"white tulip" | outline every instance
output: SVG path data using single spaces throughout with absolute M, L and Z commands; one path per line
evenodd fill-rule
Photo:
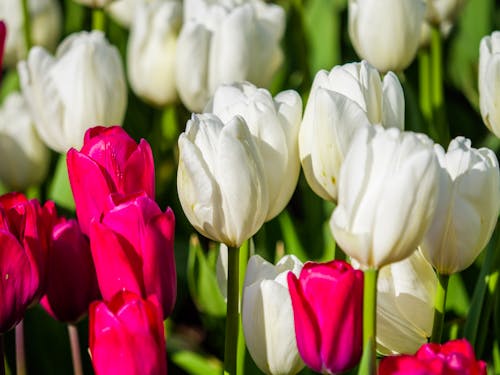
M 300 163 L 298 153 L 298 135 L 302 112 L 302 102 L 300 96 L 293 90 L 282 91 L 274 99 L 267 90 L 258 88 L 252 84 L 246 82 L 236 84 L 219 86 L 205 110 L 218 116 L 224 123 L 229 122 L 235 116 L 241 116 L 245 121 L 264 161 L 265 174 L 268 186 L 270 206 L 266 217 L 266 221 L 270 220 L 280 213 L 288 203 L 296 187 L 300 170 Z
M 62 18 L 60 6 L 58 0 L 28 0 L 28 6 L 30 21 L 32 44 L 42 46 L 51 50 L 55 48 L 60 37 L 62 26 Z M 5 47 L 3 64 L 7 67 L 15 67 L 18 61 L 24 59 L 27 53 L 23 32 L 24 22 L 20 0 L 2 0 L 0 3 L 0 18 L 6 22 L 7 30 L 7 35 Z
M 403 132 L 396 128 L 385 129 L 376 125 L 361 127 L 354 136 L 341 168 L 339 180 L 338 204 L 333 213 L 330 223 L 335 239 L 346 254 L 355 259 L 364 267 L 378 269 L 387 264 L 401 260 L 409 256 L 421 241 L 432 219 L 436 203 L 438 188 L 438 164 L 433 149 L 433 143 L 426 135 L 409 132 Z
M 246 344 L 250 354 L 260 370 L 267 374 L 278 375 L 293 375 L 300 371 L 304 366 L 297 349 L 292 305 L 287 283 L 287 273 L 292 272 L 298 277 L 303 264 L 293 255 L 286 255 L 275 266 L 265 260 L 258 255 L 254 255 L 249 260 L 246 273 L 242 299 L 242 323 Z
M 335 67 L 329 72 L 322 70 L 316 74 L 305 110 L 299 136 L 300 157 L 305 176 L 313 191 L 325 200 L 337 201 L 338 175 L 353 134 L 358 128 L 367 124 L 379 124 L 387 128 L 391 127 L 404 128 L 404 97 L 402 88 L 396 75 L 389 71 L 382 81 L 377 70 L 363 60 L 361 63 L 351 63 Z
M 186 131 L 179 136 L 179 162 L 177 178 L 178 193 L 183 210 L 191 224 L 204 236 L 232 247 L 238 247 L 260 229 L 267 215 L 269 204 L 268 191 L 263 160 L 244 120 L 238 116 L 225 124 L 214 114 L 193 115 L 186 127 Z
M 102 8 L 113 2 L 115 0 L 73 0 L 77 3 L 79 3 L 88 7 L 95 8 Z
M 254 1 L 238 5 L 228 6 L 229 1 L 223 2 L 207 2 L 207 0 L 198 0 L 185 3 L 185 20 L 179 36 L 176 58 L 176 82 L 179 95 L 186 107 L 195 113 L 202 110 L 219 85 L 227 83 L 249 81 L 260 87 L 266 86 L 281 63 L 283 57 L 279 44 L 284 32 L 285 20 L 284 10 L 277 5 Z
M 479 65 L 479 75 L 478 80 L 479 90 L 480 108 L 482 117 L 485 124 L 497 137 L 500 137 L 500 31 L 495 31 L 489 36 L 483 37 L 480 44 Z
M 12 92 L 4 101 L 0 109 L 0 158 L 3 162 L 0 165 L 0 180 L 6 185 L 13 190 L 19 190 L 23 191 L 29 187 L 41 183 L 45 177 L 49 166 L 49 151 L 39 137 L 36 131 L 27 105 L 25 100 L 19 92 Z
M 137 95 L 154 105 L 161 107 L 176 101 L 177 95 L 175 84 L 175 60 L 177 37 L 182 21 L 182 6 L 180 2 L 167 0 L 157 0 L 150 3 L 143 2 L 138 4 L 135 9 L 136 13 L 131 29 L 128 41 L 127 54 L 128 77 L 132 88 Z
M 89 128 L 98 125 L 107 126 L 121 124 L 125 114 L 127 99 L 127 90 L 122 63 L 118 50 L 106 41 L 103 33 L 99 31 L 75 33 L 66 38 L 58 48 L 54 58 L 42 47 L 35 47 L 31 50 L 27 60 L 19 63 L 18 68 L 22 89 L 30 107 L 36 127 L 41 138 L 49 147 L 62 154 L 72 147 L 81 148 L 85 131 Z
M 465 3 L 465 0 L 427 0 L 427 9 L 426 18 L 429 23 L 436 25 L 440 25 L 444 23 L 449 23 L 450 27 L 454 22 L 460 11 L 463 7 Z
M 413 60 L 416 54 L 420 38 L 421 26 L 424 20 L 426 9 L 426 0 L 349 0 L 348 11 L 348 30 L 351 41 L 358 55 L 367 60 L 381 72 L 394 71 L 398 72 L 404 70 Z
M 434 301 L 438 279 L 432 267 L 425 259 L 419 251 L 415 251 L 411 256 L 401 261 L 383 267 L 379 273 L 377 285 L 377 350 L 385 355 L 400 354 L 413 354 L 425 343 L 432 333 L 434 314 Z
M 458 137 L 451 141 L 447 154 L 441 146 L 436 145 L 435 150 L 440 166 L 440 176 L 439 195 L 433 221 L 421 245 L 421 249 L 424 255 L 439 273 L 447 275 L 461 271 L 471 265 L 490 239 L 496 223 L 500 209 L 500 175 L 498 162 L 494 152 L 486 148 L 476 149 L 472 148 L 470 140 L 462 137 Z

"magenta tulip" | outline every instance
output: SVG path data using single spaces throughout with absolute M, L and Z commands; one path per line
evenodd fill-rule
M 69 178 L 75 202 L 77 216 L 83 232 L 89 235 L 89 226 L 92 218 L 100 216 L 110 193 L 116 193 L 128 194 L 143 191 L 154 200 L 155 188 L 154 162 L 151 149 L 148 143 L 143 139 L 137 144 L 120 126 L 106 127 L 99 126 L 87 130 L 84 139 L 84 144 L 80 152 L 72 148 L 67 152 L 67 164 Z
M 73 219 L 67 220 L 62 217 L 52 232 L 52 244 L 49 248 L 47 263 L 47 282 L 45 294 L 40 302 L 46 311 L 56 319 L 65 322 L 74 323 L 87 314 L 88 308 L 91 302 L 100 298 L 95 269 L 90 249 L 89 238 L 82 233 L 77 221 Z
M 164 330 L 159 306 L 155 302 L 154 296 L 146 301 L 133 293 L 126 291 L 121 291 L 114 296 L 109 303 L 99 301 L 91 304 L 89 312 L 89 347 L 93 365 L 96 375 L 108 375 L 112 374 L 129 375 L 165 375 L 167 371 L 166 366 L 166 360 Z
M 0 20 L 0 77 L 1 75 L 1 74 L 4 50 L 6 38 L 6 32 L 7 34 L 6 26 L 4 21 Z
M 415 355 L 403 355 L 386 357 L 381 360 L 379 367 L 379 375 L 483 375 L 487 375 L 486 363 L 476 359 L 473 349 L 469 342 L 464 339 L 453 340 L 441 345 L 432 343 L 422 345 Z
M 108 300 L 116 293 L 121 290 L 129 290 L 145 298 L 154 294 L 160 303 L 163 310 L 163 317 L 167 317 L 173 311 L 176 295 L 176 274 L 173 243 L 174 239 L 175 217 L 170 207 L 163 213 L 154 200 L 150 199 L 145 193 L 129 196 L 123 196 L 115 193 L 110 196 L 109 205 L 100 219 L 92 222 L 90 229 L 90 243 L 100 289 L 104 299 Z
M 361 357 L 362 349 L 363 276 L 361 271 L 353 269 L 348 263 L 341 261 L 333 261 L 326 263 L 306 262 L 298 279 L 291 271 L 287 277 L 294 315 L 294 322 L 297 344 L 300 355 L 307 366 L 317 372 L 333 374 L 342 372 L 355 366 Z

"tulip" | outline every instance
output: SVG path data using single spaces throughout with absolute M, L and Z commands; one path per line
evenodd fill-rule
M 283 210 L 289 201 L 296 187 L 300 170 L 297 141 L 302 111 L 302 102 L 300 96 L 293 90 L 282 91 L 273 99 L 270 93 L 264 89 L 259 89 L 252 84 L 246 82 L 230 85 L 222 85 L 215 91 L 214 96 L 205 110 L 218 116 L 224 123 L 229 122 L 234 116 L 241 116 L 245 121 L 264 161 L 265 172 L 268 188 L 270 205 L 265 221 L 271 220 Z
M 358 130 L 353 139 L 340 171 L 338 204 L 329 223 L 336 240 L 345 253 L 359 262 L 363 268 L 378 269 L 387 264 L 399 261 L 411 255 L 421 241 L 433 217 L 438 191 L 438 164 L 433 149 L 433 143 L 426 135 L 409 132 L 402 132 L 394 127 L 386 130 L 379 126 L 367 126 Z
M 415 251 L 411 256 L 401 261 L 390 264 L 380 270 L 377 285 L 377 350 L 385 355 L 403 353 L 414 354 L 422 344 L 426 343 L 432 332 L 434 313 L 434 300 L 438 282 L 437 277 L 432 267 L 425 259 L 419 251 Z
M 494 133 L 498 137 L 500 137 L 500 46 L 500 31 L 495 31 L 489 36 L 483 37 L 480 44 L 479 63 L 479 72 L 478 81 L 480 109 L 483 120 L 488 129 Z
M 431 24 L 438 25 L 446 23 L 452 24 L 465 3 L 465 0 L 427 0 L 427 9 L 426 18 Z
M 135 13 L 135 8 L 137 4 L 145 0 L 115 0 L 106 6 L 105 9 L 108 15 L 117 23 L 123 27 L 128 29 L 132 23 Z
M 228 6 L 228 2 L 220 1 L 193 0 L 184 2 L 184 23 L 177 42 L 176 65 L 176 84 L 180 98 L 187 108 L 195 113 L 202 110 L 219 85 L 247 80 L 261 87 L 267 86 L 282 60 L 282 54 L 279 44 L 284 32 L 285 20 L 284 10 L 279 6 L 258 1 L 246 2 L 238 5 Z
M 121 59 L 117 48 L 107 42 L 102 31 L 75 33 L 66 38 L 58 48 L 55 57 L 51 56 L 42 47 L 35 47 L 31 49 L 27 60 L 20 63 L 18 67 L 22 89 L 31 109 L 34 121 L 41 138 L 49 147 L 62 154 L 72 147 L 81 148 L 85 131 L 89 128 L 98 124 L 108 126 L 121 123 L 125 113 L 127 98 L 126 84 Z
M 47 174 L 50 154 L 44 143 L 40 139 L 36 131 L 26 102 L 23 96 L 17 92 L 12 92 L 4 101 L 0 108 L 0 160 L 9 161 L 0 163 L 0 180 L 12 190 L 25 190 L 31 186 L 40 184 Z
M 44 47 L 50 50 L 54 50 L 59 40 L 62 29 L 62 15 L 59 1 L 54 0 L 27 1 L 31 31 L 30 35 L 32 44 Z M 8 67 L 14 68 L 19 61 L 25 58 L 28 51 L 23 34 L 24 20 L 22 10 L 21 1 L 17 0 L 2 0 L 0 3 L 0 19 L 4 19 L 8 30 L 5 48 L 5 56 L 4 65 Z
M 292 306 L 286 278 L 290 270 L 298 277 L 303 264 L 293 255 L 284 256 L 275 266 L 266 261 L 258 255 L 253 255 L 248 262 L 243 290 L 242 309 L 242 321 L 246 344 L 250 354 L 260 370 L 267 374 L 295 374 L 301 370 L 304 365 L 299 355 L 296 342 L 294 326 Z
M 419 375 L 423 374 L 430 375 L 452 374 L 483 375 L 487 375 L 487 367 L 485 362 L 476 359 L 472 346 L 464 339 L 453 340 L 441 345 L 433 343 L 425 344 L 420 348 L 414 356 L 409 355 L 391 356 L 383 358 L 379 366 L 379 375 L 397 375 L 401 374 L 414 375 Z
M 225 124 L 214 114 L 193 115 L 186 125 L 186 130 L 179 136 L 179 164 L 177 178 L 178 194 L 184 213 L 192 225 L 204 236 L 232 247 L 240 247 L 242 243 L 256 233 L 264 222 L 268 214 L 269 198 L 264 163 L 258 148 L 244 120 L 238 116 Z
M 440 179 L 437 205 L 433 220 L 420 246 L 424 255 L 440 274 L 448 275 L 461 271 L 470 266 L 489 241 L 495 227 L 500 209 L 500 174 L 498 162 L 494 152 L 486 148 L 476 149 L 472 148 L 470 140 L 463 137 L 456 137 L 450 144 L 446 153 L 441 146 L 436 145 L 435 150 L 440 167 L 439 172 Z
M 143 139 L 137 144 L 120 126 L 107 127 L 95 127 L 88 130 L 85 134 L 83 146 L 79 152 L 74 149 L 70 149 L 67 154 L 67 162 L 69 179 L 75 202 L 77 215 L 83 232 L 88 235 L 91 219 L 100 217 L 110 193 L 117 193 L 128 194 L 143 191 L 153 200 L 155 196 L 155 177 L 154 162 L 151 149 L 148 143 Z
M 1 20 L 0 21 L 0 71 L 1 71 L 3 60 L 4 51 L 6 35 L 7 32 L 5 22 Z M 1 74 L 0 76 L 1 78 Z
M 136 14 L 132 24 L 127 49 L 128 75 L 131 86 L 135 93 L 146 101 L 160 107 L 175 102 L 177 98 L 177 93 L 175 85 L 175 60 L 177 37 L 182 21 L 182 7 L 180 2 L 174 1 L 157 0 L 150 3 L 139 3 L 136 8 Z
M 338 191 L 338 182 L 340 167 L 344 159 L 354 133 L 358 128 L 366 124 L 379 124 L 385 127 L 396 127 L 402 130 L 404 126 L 404 100 L 403 91 L 396 75 L 390 72 L 381 80 L 378 71 L 365 61 L 359 63 L 351 63 L 335 67 L 329 72 L 322 70 L 316 74 L 305 110 L 299 136 L 300 157 L 306 179 L 313 191 L 325 200 L 337 201 Z
M 120 291 L 108 302 L 97 301 L 91 304 L 89 312 L 89 346 L 93 367 L 96 375 L 114 374 L 129 375 L 163 375 L 167 373 L 164 332 L 160 310 L 154 298 L 144 299 L 128 291 Z
M 151 295 L 155 296 L 159 302 L 162 309 L 164 318 L 170 315 L 174 307 L 176 296 L 176 274 L 173 245 L 175 220 L 173 211 L 169 208 L 163 213 L 154 201 L 143 193 L 131 196 L 111 195 L 109 201 L 109 206 L 103 215 L 91 223 L 90 230 L 90 244 L 100 290 L 105 300 L 110 300 L 114 294 L 121 290 L 128 290 L 146 298 Z
M 115 0 L 73 0 L 76 2 L 80 4 L 84 5 L 88 7 L 95 8 L 102 8 L 113 2 Z
M 335 260 L 327 263 L 319 263 L 307 262 L 302 269 L 298 278 L 292 272 L 288 273 L 287 279 L 293 308 L 295 331 L 299 353 L 307 366 L 317 372 L 333 374 L 342 372 L 355 366 L 361 357 L 362 347 L 363 280 L 363 272 L 355 270 L 348 264 L 342 261 Z
M 426 10 L 426 1 L 422 0 L 349 0 L 348 11 L 348 30 L 351 41 L 358 55 L 367 60 L 381 72 L 394 71 L 398 72 L 404 70 L 413 60 L 416 54 L 419 43 L 420 33 Z
M 41 302 L 42 307 L 51 315 L 58 320 L 71 323 L 75 323 L 85 315 L 91 302 L 99 298 L 99 290 L 88 238 L 82 233 L 76 220 L 61 218 L 54 227 L 52 234 L 52 244 L 49 248 L 47 260 L 47 286 Z

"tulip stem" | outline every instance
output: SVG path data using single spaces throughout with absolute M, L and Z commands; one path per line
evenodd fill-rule
M 237 365 L 237 351 L 238 343 L 239 321 L 239 247 L 228 247 L 228 263 L 227 296 L 226 332 L 225 333 L 225 347 L 224 364 L 225 374 L 236 375 Z
M 4 340 L 4 336 L 2 333 L 0 336 L 0 361 L 1 359 L 0 368 L 0 375 L 4 375 L 6 374 L 5 367 L 5 355 Z
M 432 126 L 432 112 L 431 85 L 430 56 L 428 48 L 422 48 L 419 52 L 418 56 L 419 74 L 419 102 L 422 114 L 424 118 L 426 128 L 433 138 L 437 135 L 431 133 L 435 132 Z
M 68 331 L 71 350 L 72 359 L 73 367 L 73 371 L 74 375 L 83 375 L 83 371 L 81 357 L 79 340 L 79 336 L 77 327 L 73 324 L 68 324 Z
M 92 9 L 92 29 L 95 30 L 99 30 L 103 32 L 105 31 L 105 23 L 106 19 L 104 11 L 102 8 L 97 7 Z
M 24 335 L 24 321 L 22 320 L 15 326 L 15 336 L 16 358 L 16 375 L 26 375 L 26 358 L 25 354 Z
M 370 363 L 371 364 L 369 374 L 376 374 L 375 362 L 376 364 L 376 353 L 375 351 L 376 345 L 367 345 L 370 341 L 375 344 L 376 334 L 376 314 L 377 292 L 378 269 L 369 269 L 364 271 L 363 308 L 363 346 L 364 350 L 370 350 L 370 354 L 371 358 Z
M 31 29 L 30 16 L 29 9 L 28 0 L 21 0 L 22 11 L 23 19 L 23 34 L 26 50 L 27 54 L 32 46 L 31 33 Z
M 443 329 L 445 312 L 445 308 L 447 292 L 449 279 L 449 275 L 442 274 L 438 273 L 438 280 L 435 299 L 435 303 L 434 320 L 432 333 L 431 338 L 431 342 L 440 343 Z
M 447 146 L 449 142 L 449 131 L 445 119 L 443 92 L 443 81 L 442 58 L 442 40 L 440 31 L 438 27 L 432 26 L 431 30 L 430 53 L 431 78 L 433 115 L 433 119 L 434 125 L 439 136 L 438 140 L 443 146 Z

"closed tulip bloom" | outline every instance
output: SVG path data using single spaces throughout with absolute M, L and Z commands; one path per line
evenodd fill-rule
M 327 263 L 319 263 L 309 262 L 305 263 L 298 277 L 290 271 L 287 278 L 293 309 L 296 339 L 299 352 L 306 365 L 317 372 L 332 374 L 340 373 L 353 367 L 358 363 L 362 352 L 363 279 L 363 273 L 359 270 L 355 270 L 348 264 L 342 261 L 335 260 Z
M 494 133 L 498 137 L 500 137 L 500 31 L 495 31 L 489 36 L 483 37 L 480 44 L 479 63 L 479 72 L 478 81 L 480 109 L 483 120 L 488 129 Z
M 299 355 L 296 342 L 292 306 L 286 278 L 290 270 L 298 277 L 303 264 L 294 255 L 286 255 L 275 266 L 265 260 L 258 255 L 254 255 L 249 260 L 246 272 L 242 301 L 242 323 L 247 347 L 254 361 L 262 372 L 273 375 L 282 374 L 295 374 L 301 370 L 304 365 Z
M 94 370 L 97 375 L 115 374 L 128 375 L 167 375 L 164 329 L 160 310 L 154 298 L 142 299 L 137 295 L 128 291 L 119 291 L 109 302 L 97 301 L 91 304 L 89 312 L 89 349 Z
M 437 284 L 437 277 L 432 267 L 425 259 L 419 251 L 415 251 L 411 256 L 401 261 L 390 264 L 380 270 L 377 285 L 377 350 L 385 355 L 402 353 L 411 354 L 415 353 L 422 344 L 426 343 L 432 332 L 434 315 L 434 301 Z
M 282 53 L 279 44 L 284 32 L 285 22 L 285 11 L 279 6 L 258 1 L 246 2 L 238 4 L 220 1 L 195 0 L 184 2 L 184 23 L 178 39 L 176 58 L 176 82 L 179 95 L 186 107 L 194 112 L 200 112 L 220 84 L 249 81 L 260 87 L 267 86 L 282 60 Z
M 403 132 L 396 128 L 384 129 L 379 126 L 367 126 L 358 130 L 353 139 L 340 171 L 338 204 L 329 222 L 336 241 L 346 254 L 358 261 L 364 267 L 378 269 L 383 266 L 406 258 L 413 252 L 421 241 L 433 217 L 438 191 L 438 164 L 433 149 L 433 143 L 426 135 L 409 132 Z
M 309 185 L 315 193 L 326 200 L 336 201 L 338 193 L 338 179 L 341 165 L 347 152 L 353 135 L 358 128 L 367 124 L 379 124 L 385 127 L 396 127 L 402 130 L 404 126 L 404 98 L 402 88 L 396 75 L 389 71 L 382 81 L 377 70 L 364 60 L 360 63 L 350 63 L 340 66 L 336 66 L 329 72 L 322 70 L 316 74 L 305 110 L 299 135 L 299 143 L 300 157 L 305 176 Z
M 155 296 L 159 302 L 164 318 L 170 315 L 174 307 L 176 296 L 176 272 L 174 254 L 174 236 L 175 218 L 172 210 L 168 207 L 164 213 L 154 201 L 143 193 L 130 196 L 123 196 L 116 194 L 110 195 L 109 206 L 101 218 L 92 222 L 90 229 L 90 244 L 100 290 L 104 299 L 109 301 L 119 290 L 128 290 L 146 298 L 151 295 Z
M 52 242 L 47 255 L 47 283 L 45 294 L 40 302 L 43 308 L 56 319 L 64 322 L 75 323 L 87 314 L 88 308 L 91 302 L 98 299 L 100 295 L 96 275 L 95 269 L 90 250 L 89 239 L 82 233 L 76 220 L 61 218 L 54 227 L 52 234 Z
M 117 48 L 111 45 L 100 31 L 80 32 L 69 36 L 60 44 L 54 57 L 41 47 L 35 47 L 31 49 L 27 60 L 20 63 L 18 67 L 22 89 L 31 109 L 34 121 L 41 138 L 49 147 L 62 154 L 72 147 L 81 148 L 85 131 L 92 126 L 99 125 L 109 126 L 122 123 L 125 112 L 127 100 L 127 89 L 121 59 Z
M 450 144 L 446 153 L 441 146 L 436 145 L 435 150 L 440 166 L 440 172 L 439 195 L 433 220 L 420 246 L 424 255 L 439 273 L 447 275 L 461 271 L 470 266 L 488 242 L 494 230 L 500 209 L 500 175 L 498 161 L 494 152 L 486 148 L 476 149 L 472 148 L 470 140 L 462 137 L 456 137 Z
M 394 71 L 398 72 L 404 70 L 413 60 L 416 54 L 419 43 L 421 29 L 426 10 L 426 1 L 422 0 L 349 0 L 348 11 L 348 28 L 351 41 L 358 55 L 367 60 L 381 72 Z
M 463 7 L 466 1 L 467 0 L 427 0 L 427 9 L 426 18 L 429 23 L 436 25 L 449 24 L 448 28 L 451 27 L 456 18 Z
M 0 108 L 0 160 L 9 161 L 0 163 L 0 180 L 12 190 L 25 190 L 29 187 L 41 183 L 46 176 L 49 164 L 49 151 L 45 145 L 40 139 L 36 131 L 26 102 L 23 96 L 17 92 L 12 92 L 4 101 Z
M 2 20 L 0 20 L 0 71 L 2 70 L 3 58 L 5 45 L 6 35 L 7 31 L 5 22 Z M 1 78 L 1 74 L 0 76 Z
M 33 45 L 41 46 L 50 50 L 54 50 L 60 38 L 62 29 L 62 15 L 59 1 L 55 0 L 27 0 L 30 23 L 30 31 L 31 40 Z M 19 61 L 25 59 L 28 52 L 23 34 L 24 20 L 21 2 L 17 0 L 2 0 L 0 3 L 0 19 L 5 20 L 8 31 L 5 48 L 4 65 L 13 69 Z
M 139 3 L 136 8 L 136 14 L 131 27 L 127 51 L 127 63 L 129 81 L 135 93 L 146 101 L 156 106 L 163 106 L 176 102 L 177 94 L 175 83 L 175 58 L 178 33 L 182 22 L 182 6 L 180 2 L 173 0 L 157 0 L 150 3 Z
M 67 163 L 69 179 L 75 202 L 77 215 L 83 232 L 89 235 L 89 226 L 92 218 L 100 216 L 104 209 L 110 193 L 116 193 L 129 194 L 144 191 L 150 198 L 155 199 L 155 177 L 154 162 L 150 145 L 143 138 L 138 144 L 119 126 L 111 127 L 95 127 L 86 131 L 81 151 L 70 149 L 67 154 Z
M 274 97 L 265 89 L 260 89 L 249 82 L 219 86 L 205 111 L 216 114 L 224 123 L 228 122 L 234 117 L 239 115 L 244 119 L 263 158 L 266 178 L 268 183 L 269 201 L 270 205 L 265 221 L 272 219 L 282 211 L 289 201 L 296 187 L 300 170 L 300 164 L 298 154 L 298 135 L 302 112 L 302 102 L 298 93 L 292 90 L 283 91 Z
M 463 339 L 458 339 L 449 341 L 443 344 L 430 343 L 422 345 L 415 355 L 409 355 L 391 356 L 383 358 L 380 363 L 378 371 L 378 375 L 397 375 L 401 374 L 414 375 L 419 375 L 423 374 L 430 375 L 487 375 L 487 364 L 483 361 L 477 360 L 473 348 L 467 340 Z
M 216 116 L 212 114 L 193 115 L 187 124 L 185 132 L 179 136 L 179 164 L 177 176 L 177 183 L 179 198 L 185 214 L 192 225 L 204 236 L 232 247 L 238 247 L 260 229 L 268 214 L 269 203 L 268 184 L 266 180 L 264 162 L 252 135 L 243 119 L 238 116 L 225 124 Z

